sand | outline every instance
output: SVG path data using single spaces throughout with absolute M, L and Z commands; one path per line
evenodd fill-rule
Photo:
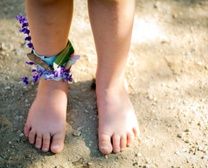
M 64 151 L 60 154 L 55 155 L 38 151 L 24 139 L 23 128 L 28 110 L 35 96 L 36 86 L 23 87 L 20 81 L 20 77 L 30 73 L 30 69 L 24 64 L 28 50 L 24 47 L 22 37 L 18 31 L 18 25 L 14 17 L 20 13 L 24 14 L 23 0 L 0 0 L 0 7 L 0 131 L 0 168 L 7 168 L 131 168 L 208 168 L 208 11 L 208 0 L 202 0 L 143 0 L 137 1 L 134 29 L 126 74 L 129 85 L 129 92 L 136 111 L 140 125 L 142 137 L 142 145 L 136 143 L 121 153 L 104 156 L 98 151 L 97 142 L 97 114 L 94 91 L 90 88 L 95 75 L 96 63 L 96 53 L 88 17 L 86 1 L 76 0 L 74 17 L 70 37 L 81 59 L 73 68 L 74 81 L 68 94 L 69 98 L 67 117 L 68 127 Z

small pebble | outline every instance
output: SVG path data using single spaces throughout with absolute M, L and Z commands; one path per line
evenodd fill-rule
M 185 129 L 184 132 L 189 132 L 189 130 L 187 129 Z
M 155 98 L 151 95 L 149 93 L 147 97 L 149 100 L 153 100 Z
M 10 86 L 6 86 L 5 89 L 6 90 L 8 90 L 12 88 Z
M 186 143 L 189 143 L 189 141 L 187 140 L 183 141 Z
M 143 155 L 141 153 L 137 153 L 136 152 L 135 157 L 141 157 Z
M 83 127 L 78 127 L 77 130 L 80 131 L 81 131 Z
M 81 136 L 81 131 L 77 130 L 74 130 L 72 134 L 73 136 L 77 137 Z
M 2 51 L 3 50 L 2 43 L 0 43 L 0 51 Z
M 174 19 L 178 17 L 177 14 L 173 14 L 172 17 Z
M 134 162 L 133 165 L 133 166 L 137 166 L 138 164 L 138 162 Z
M 20 132 L 19 137 L 23 137 L 24 135 L 25 134 L 21 133 Z
M 7 50 L 5 43 L 0 43 L 0 50 Z
M 88 162 L 87 164 L 88 166 L 92 166 L 94 164 L 92 162 Z
M 89 111 L 85 109 L 84 111 L 85 113 L 89 113 Z
M 181 138 L 183 137 L 179 134 L 177 134 L 178 139 L 179 138 Z

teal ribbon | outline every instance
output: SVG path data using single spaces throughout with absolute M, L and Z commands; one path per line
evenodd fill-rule
M 40 55 L 34 50 L 33 49 L 34 54 L 38 57 L 42 59 L 40 60 L 42 60 L 50 66 L 52 66 L 55 60 L 56 60 L 56 56 L 52 56 L 48 57 L 41 55 Z

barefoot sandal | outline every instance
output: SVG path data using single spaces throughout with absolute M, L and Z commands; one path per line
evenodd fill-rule
M 26 46 L 31 49 L 31 52 L 27 54 L 27 58 L 28 57 L 30 61 L 26 61 L 26 64 L 33 66 L 32 71 L 32 76 L 31 78 L 27 77 L 22 77 L 22 82 L 27 86 L 30 82 L 35 83 L 39 81 L 42 78 L 46 80 L 53 80 L 58 81 L 62 80 L 67 82 L 71 82 L 73 81 L 71 71 L 71 67 L 79 58 L 79 56 L 74 54 L 74 49 L 70 41 L 69 40 L 66 46 L 61 52 L 54 56 L 48 57 L 41 55 L 38 54 L 34 49 L 31 39 L 28 21 L 27 20 L 24 16 L 16 16 L 17 20 L 18 20 L 22 27 L 21 26 L 20 32 L 21 32 L 27 36 L 25 38 Z

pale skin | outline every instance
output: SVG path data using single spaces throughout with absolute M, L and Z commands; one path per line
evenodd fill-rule
M 89 14 L 97 52 L 98 60 L 96 79 L 96 90 L 99 124 L 98 132 L 99 150 L 104 154 L 116 153 L 123 150 L 135 140 L 139 138 L 139 129 L 137 120 L 133 106 L 129 98 L 125 84 L 124 72 L 129 50 L 131 37 L 135 3 L 134 0 L 88 0 Z M 28 117 L 25 125 L 24 132 L 30 143 L 35 145 L 35 147 L 44 151 L 50 151 L 54 153 L 58 153 L 62 151 L 64 147 L 65 130 L 66 122 L 66 115 L 68 84 L 62 81 L 47 81 L 42 79 L 39 84 L 37 95 L 29 111 Z M 26 10 L 29 21 L 33 43 L 37 52 L 42 55 L 50 56 L 59 53 L 66 45 L 71 22 L 73 8 L 73 2 L 70 0 L 26 0 Z

